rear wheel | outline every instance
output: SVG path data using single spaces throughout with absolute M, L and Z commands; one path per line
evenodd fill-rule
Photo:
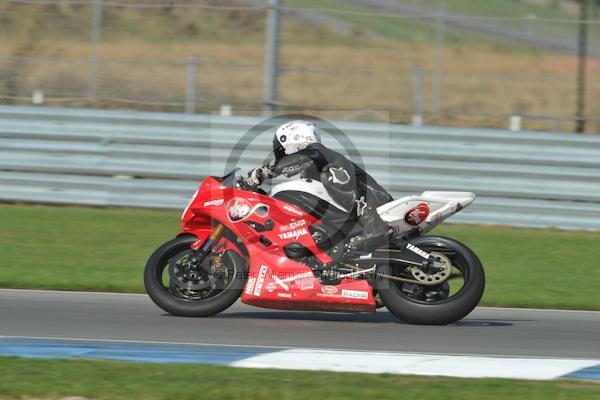
M 164 244 L 153 253 L 147 262 L 144 274 L 144 281 L 146 290 L 151 299 L 161 308 L 171 314 L 179 316 L 198 317 L 204 317 L 214 315 L 224 310 L 233 304 L 240 296 L 245 282 L 246 274 L 246 264 L 242 258 L 236 251 L 228 250 L 219 254 L 214 253 L 206 256 L 202 262 L 202 268 L 197 268 L 192 262 L 190 245 L 198 239 L 194 236 L 186 235 L 172 240 Z
M 376 271 L 381 274 L 413 279 L 421 283 L 440 281 L 438 285 L 429 285 L 404 282 L 388 279 L 379 282 L 378 291 L 383 302 L 390 312 L 403 321 L 415 324 L 434 325 L 443 325 L 456 322 L 471 312 L 477 305 L 482 297 L 485 285 L 484 271 L 479 259 L 467 246 L 453 239 L 441 237 L 426 236 L 410 240 L 413 244 L 437 257 L 446 264 L 445 268 L 436 274 L 428 275 L 417 269 L 412 270 L 404 266 L 391 263 L 378 266 Z

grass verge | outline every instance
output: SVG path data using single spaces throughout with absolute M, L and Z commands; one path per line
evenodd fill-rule
M 155 248 L 175 235 L 179 227 L 179 212 L 130 209 L 108 209 L 19 205 L 0 205 L 0 287 L 71 290 L 90 290 L 124 292 L 143 292 L 142 274 L 146 260 Z M 600 279 L 600 234 L 594 233 L 536 229 L 522 229 L 494 226 L 470 226 L 446 225 L 437 228 L 432 234 L 449 236 L 465 243 L 478 254 L 486 270 L 487 286 L 482 304 L 490 306 L 529 307 L 600 310 L 600 298 L 597 294 L 597 283 Z
M 173 365 L 73 360 L 30 360 L 14 358 L 0 358 L 0 399 L 53 398 L 68 396 L 81 396 L 86 398 L 135 399 L 216 399 L 343 399 L 352 398 L 395 399 L 399 396 L 404 400 L 429 398 L 440 399 L 480 400 L 525 399 L 531 400 L 564 399 L 590 399 L 600 397 L 600 385 L 590 382 L 567 380 L 544 382 L 492 379 L 468 379 L 448 378 L 325 372 L 243 369 L 219 366 L 197 365 Z

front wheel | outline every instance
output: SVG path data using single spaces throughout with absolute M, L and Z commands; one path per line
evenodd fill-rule
M 477 305 L 482 297 L 485 285 L 484 271 L 480 261 L 473 251 L 463 244 L 450 238 L 430 236 L 414 238 L 411 243 L 437 257 L 447 263 L 448 269 L 439 276 L 432 279 L 441 279 L 441 283 L 437 285 L 424 285 L 387 279 L 380 281 L 378 291 L 384 304 L 393 315 L 408 323 L 426 325 L 443 325 L 456 322 L 471 312 Z M 400 276 L 405 277 L 410 276 L 415 280 L 424 282 L 432 280 L 431 276 L 424 275 L 421 271 L 408 269 L 404 266 L 392 262 L 377 267 L 377 272 L 383 275 Z
M 190 245 L 198 239 L 194 236 L 186 235 L 174 239 L 162 245 L 151 255 L 145 267 L 144 280 L 146 291 L 155 304 L 169 313 L 177 316 L 196 317 L 205 317 L 214 315 L 224 310 L 233 304 L 240 296 L 245 282 L 246 274 L 246 264 L 240 255 L 234 250 L 228 250 L 218 254 L 210 254 L 201 262 L 202 268 L 195 268 L 191 261 L 191 252 Z

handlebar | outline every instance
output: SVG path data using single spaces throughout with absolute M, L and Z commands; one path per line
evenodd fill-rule
M 241 176 L 236 179 L 236 180 L 237 187 L 240 189 L 257 193 L 264 195 L 266 195 L 265 191 L 259 187 L 248 183 L 246 178 L 242 176 Z

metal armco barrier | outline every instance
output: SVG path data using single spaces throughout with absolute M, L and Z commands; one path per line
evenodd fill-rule
M 271 147 L 273 128 L 245 134 L 263 119 L 252 117 L 227 117 L 139 112 L 0 106 L 0 201 L 182 209 L 205 175 L 223 175 L 228 166 L 239 165 L 244 171 L 267 160 Z M 324 143 L 334 148 L 345 151 L 393 193 L 395 197 L 431 190 L 472 191 L 479 197 L 473 205 L 451 218 L 448 222 L 576 229 L 600 230 L 600 137 L 583 135 L 534 132 L 517 132 L 362 123 L 336 122 L 335 126 L 344 132 L 349 141 L 338 140 L 325 128 Z M 238 150 L 241 141 L 248 145 Z

